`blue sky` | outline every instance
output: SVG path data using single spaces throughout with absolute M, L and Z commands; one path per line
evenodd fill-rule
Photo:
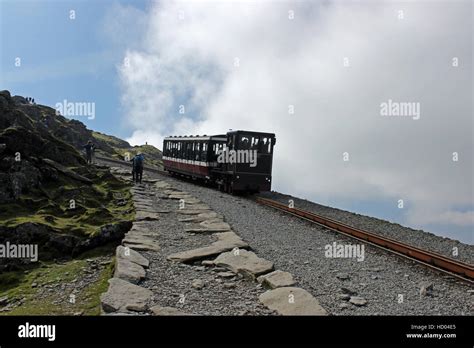
M 103 28 L 106 15 L 116 1 L 107 0 L 97 1 L 88 0 L 84 1 L 44 1 L 0 0 L 1 20 L 1 58 L 0 85 L 2 89 L 8 89 L 13 95 L 32 96 L 37 103 L 52 106 L 64 100 L 76 102 L 96 102 L 96 119 L 90 120 L 86 117 L 78 117 L 88 128 L 116 135 L 123 138 L 130 136 L 131 132 L 122 121 L 122 113 L 116 67 L 123 58 L 123 53 L 117 45 L 104 38 Z M 131 4 L 135 7 L 145 9 L 146 1 L 119 1 L 125 6 Z M 15 67 L 15 57 L 21 57 L 21 67 Z M 75 20 L 70 19 L 70 10 L 75 10 Z
M 472 67 L 472 3 L 460 1 L 451 7 L 450 2 L 353 2 L 348 1 L 266 2 L 257 4 L 188 2 L 160 2 L 115 0 L 47 1 L 0 0 L 1 33 L 0 86 L 13 94 L 34 97 L 37 103 L 52 106 L 65 99 L 74 102 L 95 102 L 96 118 L 76 117 L 91 129 L 118 136 L 135 144 L 147 141 L 160 148 L 163 135 L 224 133 L 228 128 L 272 131 L 278 134 L 274 165 L 274 189 L 335 207 L 381 218 L 473 243 L 473 178 Z M 422 117 L 420 121 L 381 118 L 377 111 L 381 102 L 390 98 L 422 102 Z M 340 162 L 343 151 L 351 152 L 351 163 Z M 451 151 L 460 151 L 461 161 L 453 165 Z M 450 64 L 453 55 L 459 57 L 461 64 L 456 70 Z M 131 69 L 123 69 L 124 56 L 131 59 Z M 296 114 L 288 117 L 288 104 L 294 104 Z M 179 115 L 177 111 L 180 104 L 186 105 L 186 115 Z M 352 64 L 349 69 L 341 64 L 346 55 Z M 400 197 L 406 202 L 403 210 L 396 207 Z M 294 20 L 288 21 L 288 8 L 295 12 Z M 21 67 L 14 66 L 16 57 L 21 58 Z M 241 63 L 238 69 L 233 65 L 236 56 Z M 398 19 L 400 9 L 404 11 L 404 21 Z M 75 19 L 70 19 L 70 10 L 75 10 Z

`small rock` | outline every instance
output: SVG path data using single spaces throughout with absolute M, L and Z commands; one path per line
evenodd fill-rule
M 371 278 L 373 280 L 377 280 L 378 278 L 378 276 L 376 275 L 372 275 Z
M 338 294 L 338 299 L 346 301 L 350 300 L 351 296 L 348 294 Z
M 192 287 L 199 290 L 203 288 L 204 286 L 204 285 L 203 281 L 199 279 L 194 279 L 192 283 Z
M 31 285 L 32 288 L 35 288 L 39 285 L 35 282 L 33 282 Z
M 5 297 L 1 297 L 0 300 L 0 306 L 4 306 L 8 304 L 8 296 L 3 296 Z
M 336 278 L 338 278 L 340 280 L 346 280 L 350 279 L 349 275 L 346 273 L 338 273 L 337 275 L 336 273 Z
M 431 296 L 433 292 L 434 288 L 433 287 L 433 283 L 427 282 L 425 283 L 423 283 L 420 287 L 420 291 L 419 291 L 421 296 Z
M 357 292 L 353 290 L 343 287 L 340 288 L 340 289 L 343 293 L 351 295 L 357 295 Z
M 364 299 L 364 298 L 357 296 L 352 296 L 351 298 L 350 296 L 349 302 L 357 306 L 365 306 L 367 304 L 367 300 Z
M 221 272 L 217 274 L 218 277 L 227 278 L 231 278 L 235 276 L 235 274 L 231 272 Z
M 217 273 L 220 272 L 227 272 L 229 271 L 225 268 L 221 267 L 215 267 L 212 271 Z
M 160 316 L 175 316 L 190 315 L 178 309 L 171 307 L 164 307 L 157 305 L 150 308 L 150 310 L 153 315 Z
M 200 263 L 204 266 L 214 266 L 214 262 L 211 260 L 205 260 Z
M 200 266 L 193 268 L 197 271 L 205 271 L 206 269 L 206 267 L 204 266 Z
M 72 315 L 77 316 L 82 316 L 84 313 L 84 311 L 79 311 L 81 312 L 76 312 Z
M 350 308 L 350 305 L 348 303 L 342 302 L 344 303 L 341 303 L 338 305 L 340 309 L 346 309 Z
M 237 286 L 233 283 L 225 283 L 224 282 L 223 287 L 229 289 L 234 288 Z

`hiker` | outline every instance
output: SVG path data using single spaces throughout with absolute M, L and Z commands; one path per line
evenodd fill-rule
M 83 146 L 86 152 L 86 160 L 88 164 L 92 164 L 92 159 L 93 153 L 95 149 L 95 145 L 93 144 L 91 140 L 89 140 L 86 145 Z
M 141 183 L 142 181 L 143 170 L 144 158 L 143 154 L 139 153 L 132 159 L 133 164 L 132 171 L 133 181 L 137 183 Z

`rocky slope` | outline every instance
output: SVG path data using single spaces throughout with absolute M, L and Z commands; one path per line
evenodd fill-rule
M 56 114 L 54 109 L 40 105 L 30 104 L 22 97 L 11 97 L 9 91 L 0 91 L 0 244 L 12 243 L 21 244 L 37 244 L 39 249 L 39 259 L 43 261 L 53 258 L 61 258 L 74 256 L 86 250 L 113 240 L 118 240 L 129 229 L 134 213 L 128 186 L 122 181 L 113 176 L 107 168 L 87 164 L 78 149 L 93 135 L 81 122 L 67 119 Z M 0 270 L 16 269 L 22 261 L 10 258 L 0 258 Z M 98 146 L 111 156 L 115 151 L 111 145 L 104 141 L 97 141 Z
M 14 95 L 11 99 L 17 110 L 27 114 L 34 124 L 58 138 L 71 145 L 80 152 L 83 150 L 83 146 L 88 140 L 92 140 L 96 146 L 97 155 L 119 159 L 123 159 L 127 152 L 132 156 L 140 152 L 144 153 L 148 165 L 161 166 L 162 152 L 153 146 L 149 145 L 131 146 L 128 142 L 113 136 L 90 130 L 80 121 L 66 118 L 56 114 L 56 110 L 51 107 L 29 103 L 24 97 Z

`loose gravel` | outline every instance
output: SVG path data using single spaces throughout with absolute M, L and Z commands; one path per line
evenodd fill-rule
M 169 182 L 176 188 L 188 192 L 208 205 L 215 211 L 223 215 L 234 231 L 248 243 L 258 256 L 274 262 L 275 268 L 292 273 L 299 287 L 304 288 L 317 298 L 323 307 L 332 315 L 474 315 L 474 296 L 472 287 L 464 282 L 436 272 L 420 265 L 368 245 L 364 245 L 365 257 L 363 261 L 352 258 L 325 257 L 326 247 L 336 243 L 344 245 L 359 243 L 354 240 L 324 228 L 260 205 L 246 197 L 235 197 L 207 187 L 153 173 L 148 175 Z M 199 314 L 238 314 L 251 303 L 255 306 L 255 297 L 263 291 L 247 280 L 237 280 L 237 290 L 230 296 L 224 291 L 213 272 L 196 265 L 192 266 L 168 263 L 164 258 L 170 253 L 187 249 L 184 244 L 173 244 L 182 237 L 188 247 L 200 247 L 206 244 L 201 234 L 195 244 L 191 241 L 194 237 L 183 231 L 185 226 L 168 215 L 159 221 L 164 253 L 145 255 L 153 260 L 149 271 L 150 277 L 142 285 L 156 290 L 156 303 L 176 307 L 180 294 L 189 294 L 191 312 Z M 373 228 L 380 220 L 361 216 L 335 209 L 320 206 L 322 211 L 326 209 L 328 216 L 376 233 L 383 227 Z M 432 250 L 450 252 L 453 244 L 436 249 L 431 246 L 416 244 L 423 240 L 435 244 L 444 239 L 427 233 L 425 237 L 418 234 L 422 231 L 416 231 L 413 244 Z M 473 248 L 459 242 L 458 247 L 466 262 L 471 258 L 466 256 Z M 193 291 L 192 281 L 199 277 L 206 285 L 200 290 Z M 287 202 L 289 197 L 270 192 L 267 197 Z M 313 211 L 308 201 L 308 206 L 303 205 L 303 200 L 294 199 L 297 207 Z M 160 200 L 158 204 L 159 208 L 168 208 L 167 204 L 178 204 L 172 201 Z M 248 314 L 270 314 L 263 309 L 255 307 Z M 330 214 L 333 210 L 338 210 L 342 218 Z M 404 240 L 410 242 L 405 231 Z M 390 232 L 379 232 L 396 234 L 396 229 Z M 203 301 L 203 297 L 214 300 Z M 350 216 L 355 216 L 353 220 L 348 220 Z M 196 270 L 201 276 L 196 278 Z M 216 293 L 223 295 L 215 298 Z M 366 225 L 358 225 L 365 221 Z
M 275 268 L 292 273 L 299 286 L 307 290 L 320 301 L 321 305 L 334 315 L 474 315 L 474 307 L 472 289 L 469 285 L 451 277 L 439 274 L 416 263 L 393 255 L 365 244 L 365 261 L 358 261 L 353 258 L 330 258 L 325 256 L 325 247 L 334 243 L 343 244 L 355 244 L 354 240 L 313 224 L 302 221 L 258 204 L 245 197 L 236 197 L 224 194 L 216 190 L 163 176 L 157 174 L 151 175 L 172 183 L 174 187 L 190 193 L 224 216 L 235 232 L 248 242 L 257 255 L 275 263 Z M 423 291 L 422 286 L 433 285 L 431 292 Z M 366 302 L 357 299 L 350 301 L 351 296 L 363 298 Z
M 425 250 L 429 250 L 451 258 L 471 264 L 474 264 L 474 246 L 462 243 L 459 241 L 443 237 L 421 230 L 417 230 L 399 225 L 395 223 L 330 207 L 276 192 L 268 192 L 260 194 L 263 197 L 271 199 L 287 204 L 290 199 L 294 201 L 295 207 L 301 209 L 315 213 L 325 217 L 331 218 L 349 225 L 381 235 Z M 458 255 L 453 256 L 453 248 L 457 248 Z
M 149 229 L 156 232 L 160 246 L 160 252 L 141 252 L 150 262 L 146 279 L 138 285 L 148 288 L 154 292 L 150 306 L 156 305 L 174 307 L 188 314 L 205 315 L 271 315 L 275 313 L 259 303 L 258 296 L 265 291 L 258 283 L 238 276 L 229 276 L 227 270 L 217 267 L 203 266 L 200 261 L 190 264 L 183 264 L 169 261 L 165 258 L 173 253 L 209 245 L 217 239 L 211 234 L 196 234 L 185 232 L 184 228 L 190 226 L 186 223 L 179 222 L 177 218 L 184 218 L 189 216 L 177 214 L 178 200 L 161 199 L 155 204 L 161 209 L 171 210 L 170 214 L 160 214 L 159 221 L 151 221 L 146 224 Z

